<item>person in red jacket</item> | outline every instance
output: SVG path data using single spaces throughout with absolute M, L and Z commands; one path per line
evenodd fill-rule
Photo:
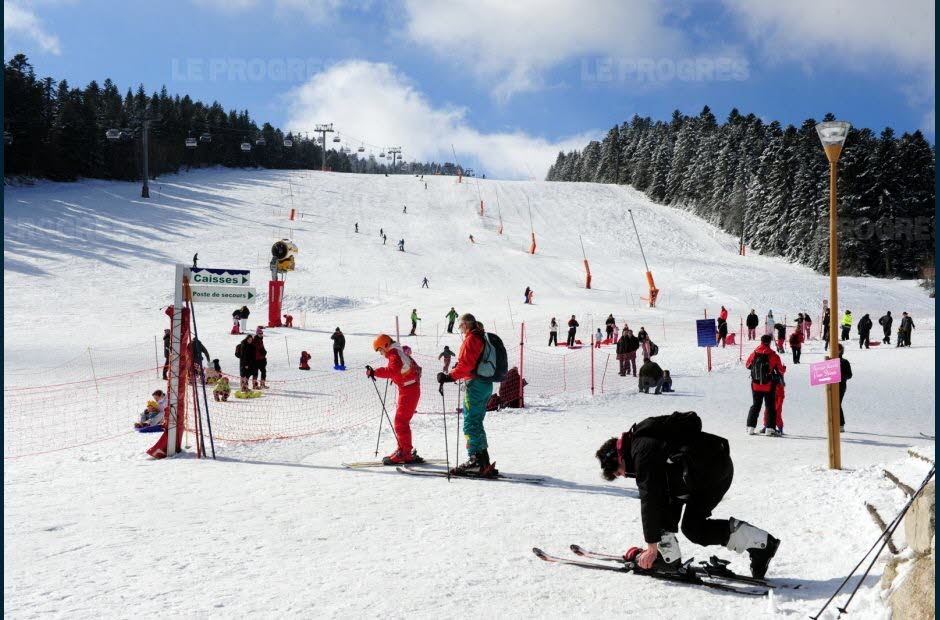
M 721 306 L 721 311 L 719 312 L 718 319 L 723 322 L 726 322 L 728 317 L 728 313 L 727 309 L 723 306 Z
M 747 418 L 747 433 L 751 435 L 755 434 L 755 428 L 762 406 L 767 406 L 767 434 L 776 435 L 777 421 L 773 376 L 776 371 L 781 375 L 785 374 L 786 369 L 779 356 L 770 347 L 772 337 L 768 334 L 761 336 L 761 343 L 750 355 L 745 365 L 751 372 L 751 385 L 753 402 Z
M 789 342 L 793 357 L 793 364 L 799 364 L 800 362 L 802 345 L 804 341 L 804 330 L 800 324 L 795 331 L 789 336 Z
M 370 366 L 366 366 L 367 377 L 371 379 L 382 378 L 391 380 L 398 387 L 398 394 L 394 425 L 395 434 L 398 442 L 398 449 L 392 454 L 383 458 L 383 464 L 390 465 L 424 462 L 413 447 L 410 422 L 417 408 L 420 397 L 420 383 L 421 369 L 405 351 L 386 334 L 381 334 L 374 340 L 374 350 L 384 356 L 388 362 L 387 367 L 374 369 Z

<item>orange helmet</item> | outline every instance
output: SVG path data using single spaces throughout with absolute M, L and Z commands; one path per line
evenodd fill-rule
M 387 334 L 381 334 L 374 340 L 373 347 L 376 352 L 381 348 L 387 349 L 392 345 L 393 341 Z

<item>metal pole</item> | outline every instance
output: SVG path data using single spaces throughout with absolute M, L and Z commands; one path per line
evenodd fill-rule
M 632 210 L 628 209 L 629 214 L 634 228 L 642 258 L 643 258 L 645 267 L 647 272 L 649 272 L 648 264 L 642 246 L 636 225 L 632 214 Z
M 149 120 L 143 120 L 142 143 L 143 180 L 141 197 L 146 198 L 150 198 L 149 189 Z
M 838 239 L 837 216 L 837 172 L 838 152 L 833 148 L 833 156 L 827 151 L 830 161 L 830 193 L 829 234 L 830 298 L 830 359 L 839 359 L 838 349 L 839 345 L 838 336 Z M 841 469 L 840 425 L 839 420 L 840 403 L 839 394 L 839 385 L 834 383 L 827 386 L 828 393 L 827 408 L 828 431 L 829 469 Z

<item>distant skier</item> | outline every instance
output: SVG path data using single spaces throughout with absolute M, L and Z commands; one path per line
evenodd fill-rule
M 571 318 L 568 322 L 568 327 L 567 346 L 572 348 L 575 344 L 576 338 L 576 332 L 579 325 L 575 317 L 575 315 L 571 315 Z
M 458 315 L 452 306 L 450 310 L 445 316 L 448 320 L 447 333 L 453 333 L 453 328 Z
M 344 351 L 346 342 L 344 334 L 343 334 L 338 326 L 335 330 L 331 337 L 333 344 L 334 370 L 345 370 Z
M 301 370 L 310 370 L 309 361 L 312 356 L 306 350 L 301 352 L 299 368 Z
M 792 354 L 794 364 L 799 364 L 800 362 L 802 345 L 804 341 L 803 330 L 797 329 L 789 336 L 789 342 Z
M 595 336 L 595 347 L 599 350 L 601 347 L 603 339 L 604 341 L 604 336 L 600 327 L 598 327 Z
M 382 235 L 383 242 L 383 246 L 386 245 L 387 239 L 387 235 L 385 234 Z
M 748 340 L 752 340 L 756 339 L 756 329 L 759 325 L 759 318 L 756 314 L 756 312 L 753 308 L 750 313 L 746 319 L 746 325 L 748 332 L 747 334 Z
M 356 222 L 355 225 L 355 233 L 358 233 L 359 231 L 358 222 Z
M 640 512 L 646 549 L 631 547 L 623 557 L 644 570 L 678 571 L 683 564 L 676 534 L 680 528 L 690 542 L 701 546 L 720 545 L 738 553 L 749 553 L 751 575 L 762 580 L 781 542 L 767 532 L 737 518 L 711 519 L 712 513 L 732 485 L 734 468 L 727 439 L 701 431 L 701 420 L 695 412 L 677 412 L 670 415 L 650 417 L 632 426 L 630 430 L 606 441 L 596 453 L 605 479 L 611 481 L 620 476 L 635 478 L 640 498 Z
M 808 313 L 804 313 L 803 327 L 804 335 L 804 341 L 807 341 L 811 339 L 812 319 Z
M 394 423 L 395 434 L 398 442 L 397 450 L 382 460 L 385 465 L 412 463 L 420 463 L 424 461 L 417 453 L 412 444 L 412 435 L 410 423 L 419 403 L 421 394 L 420 386 L 421 368 L 403 349 L 401 345 L 394 342 L 387 334 L 380 334 L 373 343 L 373 349 L 387 360 L 387 367 L 374 369 L 370 366 L 366 366 L 366 374 L 369 379 L 382 378 L 391 380 L 398 387 L 398 393 Z
M 902 318 L 900 324 L 899 331 L 898 346 L 909 347 L 911 346 L 911 341 L 912 331 L 915 327 L 914 322 L 907 312 L 902 312 Z
M 384 237 L 384 229 L 382 228 L 380 228 L 380 237 Z
M 421 319 L 418 317 L 416 309 L 413 309 L 410 317 L 412 328 L 411 326 L 411 331 L 409 335 L 414 336 L 416 335 L 417 324 Z
M 469 241 L 471 244 L 475 244 L 475 242 L 474 238 L 472 234 L 470 234 L 469 237 Z
M 424 277 L 422 283 L 422 288 L 429 288 L 429 281 L 427 277 Z
M 163 348 L 165 361 L 163 366 L 162 377 L 164 380 L 168 380 L 168 374 L 170 366 L 169 364 L 169 360 L 171 345 L 171 329 L 165 329 L 163 339 Z
M 616 325 L 616 321 L 611 312 L 605 321 L 606 335 L 608 339 L 614 339 L 614 329 Z
M 824 311 L 823 320 L 822 318 L 823 327 L 823 331 L 822 338 L 824 342 L 824 346 L 827 348 L 829 347 L 830 337 L 830 327 L 831 323 L 830 314 L 830 308 L 826 307 Z
M 726 340 L 728 333 L 728 325 L 727 321 L 719 318 L 717 328 L 718 330 L 717 335 L 716 346 L 719 342 L 722 348 L 726 348 Z
M 762 406 L 766 406 L 767 410 L 768 430 L 768 434 L 775 434 L 777 425 L 776 416 L 776 408 L 773 391 L 773 373 L 785 374 L 786 368 L 777 354 L 770 348 L 771 336 L 766 334 L 761 337 L 761 341 L 748 358 L 745 367 L 750 370 L 752 397 L 753 402 L 747 417 L 747 431 L 748 435 L 754 435 L 757 421 Z
M 767 314 L 765 318 L 765 334 L 769 335 L 773 335 L 773 330 L 775 323 L 773 314 L 771 308 Z
M 557 346 L 558 325 L 555 317 L 552 316 L 550 324 L 550 334 L 548 346 Z
M 853 323 L 853 318 L 850 310 L 846 310 L 841 323 L 842 330 L 841 333 L 841 340 L 844 341 L 849 340 L 851 327 Z
M 868 349 L 870 340 L 870 332 L 873 326 L 873 322 L 870 318 L 869 314 L 864 314 L 857 326 L 859 337 L 859 346 L 860 350 L 864 345 L 864 348 Z
M 524 304 L 528 304 L 529 302 L 529 295 L 531 291 L 531 288 L 527 286 L 524 292 Z
M 439 354 L 438 359 L 443 361 L 443 367 L 442 371 L 446 373 L 449 371 L 452 357 L 454 356 L 454 353 L 446 344 L 443 351 Z
M 402 213 L 405 214 L 407 213 L 407 205 L 403 206 L 403 210 Z
M 786 326 L 782 323 L 778 323 L 774 325 L 776 332 L 776 347 L 777 353 L 785 353 L 786 330 Z
M 638 341 L 641 348 L 643 352 L 643 357 L 651 357 L 650 352 L 650 339 L 648 333 L 642 325 L 636 335 Z
M 883 336 L 882 343 L 890 345 L 891 329 L 893 322 L 893 318 L 889 309 L 885 315 L 879 318 L 879 325 L 881 325 L 883 329 Z
M 400 239 L 398 243 L 398 247 L 399 251 L 404 252 L 404 243 L 405 245 L 404 239 Z
M 267 353 L 263 340 L 263 335 L 259 332 L 255 336 L 252 346 L 254 351 L 255 361 L 252 376 L 253 390 L 263 389 L 267 389 L 266 381 Z M 260 373 L 260 382 L 256 381 Z

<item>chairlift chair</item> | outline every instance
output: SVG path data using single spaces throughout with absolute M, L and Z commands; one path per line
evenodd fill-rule
M 196 138 L 192 137 L 187 137 L 185 140 L 185 146 L 186 148 L 193 149 L 197 147 L 197 142 Z
M 111 141 L 116 141 L 121 139 L 123 132 L 119 129 L 113 129 L 113 128 L 106 131 L 106 138 Z
M 251 145 L 248 141 L 241 143 L 240 147 L 242 152 L 250 152 L 251 150 Z
M 293 142 L 290 138 L 285 138 L 283 141 L 283 146 L 287 148 L 291 148 L 293 146 Z
M 364 146 L 360 145 L 362 146 L 358 147 L 357 152 L 362 153 L 365 151 Z
M 338 136 L 334 136 L 332 140 L 334 143 L 338 143 L 341 142 L 341 138 Z
M 207 132 L 205 132 L 200 135 L 199 141 L 205 143 L 209 143 L 212 141 L 212 137 L 211 133 Z
M 266 145 L 266 141 L 264 137 L 260 137 L 256 139 L 255 144 L 257 146 L 264 146 Z

